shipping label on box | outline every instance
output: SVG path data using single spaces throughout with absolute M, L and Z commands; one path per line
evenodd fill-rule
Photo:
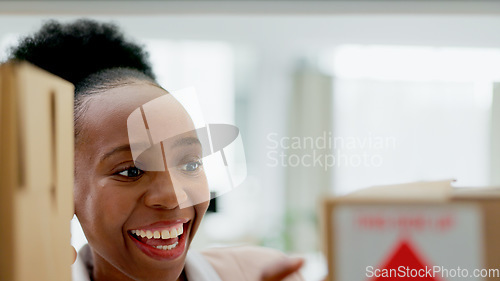
M 391 205 L 379 204 L 338 204 L 332 209 L 331 222 L 334 230 L 331 253 L 334 253 L 334 271 L 329 274 L 337 280 L 347 281 L 364 280 L 399 280 L 403 278 L 407 280 L 461 280 L 484 280 L 480 277 L 471 276 L 474 269 L 479 269 L 483 267 L 483 240 L 481 211 L 476 205 L 463 203 L 451 204 L 441 204 L 395 204 Z

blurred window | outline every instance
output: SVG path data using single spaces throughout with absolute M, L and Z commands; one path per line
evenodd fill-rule
M 493 82 L 500 81 L 500 50 L 488 49 L 345 45 L 323 55 L 321 61 L 321 68 L 335 77 L 333 94 L 334 130 L 333 135 L 340 140 L 353 141 L 354 145 L 348 146 L 337 140 L 337 152 L 346 159 L 337 166 L 333 178 L 335 193 L 343 193 L 367 186 L 425 180 L 454 178 L 459 186 L 489 185 L 490 120 Z M 358 159 L 363 159 L 359 166 Z

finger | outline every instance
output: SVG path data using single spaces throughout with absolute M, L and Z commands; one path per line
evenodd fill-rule
M 73 259 L 72 264 L 74 264 L 76 260 L 77 256 L 77 254 L 76 249 L 72 246 L 71 245 Z
M 304 263 L 303 259 L 299 258 L 292 258 L 294 259 L 287 258 L 269 266 L 265 268 L 261 276 L 261 281 L 280 281 L 292 274 L 298 271 Z

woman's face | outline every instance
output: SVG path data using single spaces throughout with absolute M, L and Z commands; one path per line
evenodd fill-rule
M 179 205 L 189 200 L 190 194 L 183 190 L 195 187 L 202 193 L 208 193 L 207 182 L 201 163 L 202 153 L 201 145 L 196 140 L 195 130 L 166 140 L 161 144 L 165 157 L 159 156 L 167 166 L 167 170 L 162 172 L 142 171 L 135 167 L 129 145 L 127 122 L 129 115 L 140 106 L 154 99 L 168 94 L 158 87 L 145 83 L 138 83 L 115 88 L 89 98 L 86 110 L 83 115 L 81 132 L 75 150 L 75 211 L 92 249 L 94 260 L 94 280 L 176 280 L 182 272 L 188 247 L 208 206 L 208 202 L 180 209 Z M 194 129 L 191 119 L 179 103 L 172 98 L 165 111 L 169 120 L 165 120 L 166 133 L 173 136 L 180 132 L 186 132 Z

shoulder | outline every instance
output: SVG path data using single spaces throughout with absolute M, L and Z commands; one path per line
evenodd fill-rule
M 237 247 L 230 247 L 212 248 L 201 251 L 201 253 L 217 272 L 223 281 L 243 280 L 254 281 L 260 280 L 260 274 L 265 267 L 280 260 L 287 258 L 285 254 L 277 250 L 268 248 L 253 246 L 241 246 Z M 298 281 L 303 280 L 299 274 L 295 274 L 284 280 L 287 281 Z

